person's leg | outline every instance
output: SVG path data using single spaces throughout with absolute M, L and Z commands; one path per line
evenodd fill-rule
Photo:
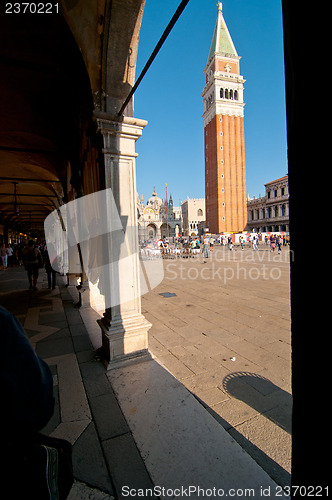
M 51 288 L 52 287 L 52 283 L 51 279 L 52 275 L 52 271 L 50 270 L 45 271 L 47 272 L 48 286 L 48 288 Z
M 56 287 L 56 271 L 53 271 L 52 269 L 52 289 L 55 289 Z
M 31 266 L 27 266 L 27 273 L 29 284 L 29 288 L 31 289 L 33 288 L 32 277 L 33 273 L 32 268 Z
M 33 289 L 36 290 L 37 290 L 37 282 L 39 274 L 39 270 L 37 265 L 35 265 L 33 271 Z

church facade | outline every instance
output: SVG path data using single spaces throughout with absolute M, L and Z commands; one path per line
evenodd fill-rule
M 137 194 L 138 235 L 140 243 L 141 242 L 149 240 L 162 239 L 170 237 L 176 237 L 182 233 L 182 227 L 181 210 L 173 206 L 173 200 L 171 194 L 168 200 L 162 200 L 154 190 L 151 196 L 145 205 L 143 195 L 140 199 Z
M 209 231 L 216 234 L 226 232 L 241 232 L 246 228 L 247 222 L 244 123 L 243 78 L 240 74 L 239 58 L 222 14 L 222 5 L 219 1 L 217 18 L 205 72 L 205 85 L 202 95 L 204 107 L 204 115 L 205 178 L 206 226 Z

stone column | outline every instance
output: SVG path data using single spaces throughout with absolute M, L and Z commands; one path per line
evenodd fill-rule
M 104 317 L 98 322 L 101 327 L 104 353 L 108 361 L 108 368 L 112 369 L 130 361 L 139 360 L 150 357 L 148 350 L 148 331 L 151 325 L 141 313 L 140 284 L 140 274 L 136 198 L 136 189 L 135 142 L 141 136 L 143 129 L 146 125 L 146 121 L 129 117 L 116 117 L 97 111 L 95 115 L 99 129 L 103 136 L 104 142 L 104 156 L 106 189 L 111 188 L 123 230 L 115 232 L 109 236 L 108 252 L 114 265 L 109 266 L 108 276 L 104 276 L 104 283 L 109 285 L 111 303 L 109 305 L 106 298 Z

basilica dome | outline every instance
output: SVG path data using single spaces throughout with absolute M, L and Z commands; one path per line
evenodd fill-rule
M 149 198 L 147 203 L 148 205 L 152 205 L 155 208 L 159 208 L 163 203 L 162 199 L 158 197 L 156 192 L 154 190 L 151 197 Z

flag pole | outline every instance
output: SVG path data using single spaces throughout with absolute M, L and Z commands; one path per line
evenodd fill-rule
M 168 204 L 167 189 L 167 182 L 166 185 L 166 209 L 167 225 L 167 233 L 166 231 L 167 237 L 169 237 L 169 233 L 168 220 Z

